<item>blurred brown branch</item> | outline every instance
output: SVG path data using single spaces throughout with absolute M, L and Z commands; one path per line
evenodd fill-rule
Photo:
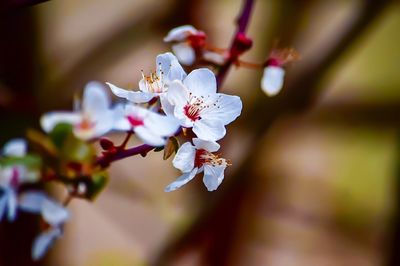
M 205 265 L 230 265 L 234 253 L 235 232 L 242 213 L 248 207 L 255 208 L 257 196 L 253 195 L 256 186 L 257 174 L 254 166 L 262 152 L 262 137 L 278 117 L 290 111 L 301 112 L 311 105 L 318 94 L 318 83 L 324 75 L 342 54 L 368 27 L 378 16 L 391 1 L 374 1 L 370 0 L 364 2 L 357 16 L 353 19 L 351 24 L 336 39 L 337 41 L 324 51 L 319 52 L 314 61 L 310 62 L 306 67 L 288 82 L 287 90 L 276 98 L 269 99 L 264 96 L 257 97 L 258 101 L 254 104 L 254 108 L 245 113 L 245 121 L 256 121 L 256 125 L 252 125 L 253 135 L 253 141 L 248 153 L 244 155 L 244 160 L 235 173 L 226 179 L 225 184 L 216 195 L 208 195 L 204 199 L 204 208 L 192 225 L 188 227 L 186 231 L 171 242 L 154 261 L 152 265 L 165 265 L 181 253 L 193 247 L 204 247 L 203 257 Z M 258 119 L 252 120 L 251 117 L 264 117 L 262 122 Z M 253 205 L 247 203 L 252 200 Z M 249 216 L 245 220 L 252 220 Z M 247 214 L 252 213 L 248 209 Z

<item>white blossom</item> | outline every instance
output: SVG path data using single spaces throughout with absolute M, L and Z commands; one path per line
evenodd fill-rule
M 215 152 L 219 150 L 220 146 L 218 143 L 211 141 L 205 141 L 194 137 L 193 142 L 194 146 L 189 142 L 184 143 L 178 150 L 173 162 L 174 167 L 180 170 L 183 174 L 165 188 L 166 193 L 179 188 L 187 183 L 195 177 L 195 175 L 204 171 L 203 182 L 209 191 L 215 191 L 224 179 L 224 169 L 231 164 L 225 159 L 218 156 Z
M 165 42 L 172 42 L 176 43 L 172 45 L 172 50 L 177 57 L 180 62 L 185 65 L 192 65 L 196 58 L 196 49 L 202 50 L 202 49 L 205 44 L 205 40 L 206 36 L 204 32 L 198 30 L 190 25 L 180 26 L 175 28 L 170 31 L 164 39 Z
M 20 185 L 24 183 L 34 182 L 38 180 L 39 176 L 36 170 L 29 169 L 25 166 L 21 164 L 15 164 L 11 165 L 0 166 L 0 222 L 6 214 L 8 221 L 14 221 L 16 217 L 17 213 L 18 203 L 17 194 L 17 190 Z M 23 157 L 26 155 L 27 145 L 24 139 L 13 139 L 6 143 L 2 151 L 2 156 L 9 157 L 16 157 L 14 158 Z
M 168 103 L 174 106 L 174 115 L 180 122 L 183 127 L 192 128 L 198 138 L 209 141 L 215 141 L 220 139 L 225 136 L 226 132 L 225 126 L 233 121 L 240 115 L 242 108 L 242 104 L 241 99 L 237 96 L 228 95 L 216 92 L 217 88 L 215 75 L 209 70 L 204 68 L 192 71 L 182 82 L 177 80 L 172 82 L 167 93 Z
M 68 123 L 74 126 L 73 131 L 76 136 L 81 139 L 86 140 L 102 136 L 114 128 L 114 122 L 117 118 L 117 113 L 113 107 L 112 109 L 110 98 L 102 84 L 97 82 L 91 82 L 86 85 L 83 95 L 82 103 L 78 104 L 77 110 L 70 112 L 51 112 L 42 116 L 40 122 L 42 127 L 45 132 L 50 132 L 58 123 Z
M 33 213 L 40 214 L 45 222 L 50 226 L 43 231 L 40 235 L 35 238 L 32 248 L 32 257 L 34 260 L 38 260 L 42 258 L 57 239 L 61 237 L 63 232 L 62 228 L 64 224 L 69 218 L 69 213 L 67 209 L 58 203 L 51 199 L 47 197 L 44 193 L 37 191 L 30 191 L 22 194 L 20 199 L 19 206 L 24 211 Z
M 171 116 L 166 116 L 149 110 L 134 104 L 128 104 L 120 111 L 124 113 L 123 114 L 117 123 L 116 126 L 117 129 L 126 131 L 133 130 L 138 137 L 145 143 L 149 145 L 156 146 L 163 146 L 166 142 L 166 138 L 175 134 L 178 130 L 180 126 L 179 121 L 175 118 Z
M 151 73 L 148 77 L 143 74 L 143 76 L 139 83 L 139 91 L 133 91 L 120 88 L 110 83 L 106 83 L 110 86 L 112 92 L 118 97 L 124 98 L 134 103 L 144 103 L 148 102 L 155 97 L 161 96 L 165 92 L 168 90 L 169 83 L 173 80 L 183 80 L 186 74 L 182 67 L 179 63 L 175 56 L 171 53 L 165 53 L 157 56 L 156 61 L 157 68 L 155 72 Z
M 263 78 L 262 76 L 261 84 L 262 90 L 269 96 L 274 96 L 278 94 L 282 88 L 283 86 L 284 81 L 285 71 L 282 67 L 278 66 L 268 66 L 264 68 Z

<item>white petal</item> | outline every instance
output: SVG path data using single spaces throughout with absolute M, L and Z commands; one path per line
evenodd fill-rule
M 93 117 L 92 116 L 92 121 L 94 125 L 93 129 L 95 137 L 99 137 L 105 134 L 111 130 L 113 129 L 115 121 L 115 115 L 114 110 L 106 110 L 106 111 L 98 113 Z
M 226 60 L 225 56 L 222 55 L 218 53 L 209 51 L 204 51 L 202 55 L 204 59 L 210 62 L 214 63 L 218 65 L 220 65 L 224 64 Z
M 202 149 L 206 150 L 210 152 L 215 152 L 219 150 L 220 146 L 217 142 L 213 141 L 205 141 L 201 139 L 197 138 L 193 138 L 192 140 L 197 150 L 198 149 Z
M 171 116 L 160 115 L 160 114 L 150 111 L 147 112 L 149 113 L 145 116 L 144 121 L 144 125 L 150 130 L 156 134 L 160 136 L 167 137 L 174 135 L 178 130 L 180 126 L 179 120 Z
M 160 135 L 156 134 L 147 128 L 143 126 L 138 126 L 134 128 L 135 133 L 137 136 L 137 137 L 141 139 L 144 143 L 149 145 L 158 147 L 159 146 L 164 146 L 166 142 L 166 140 L 162 137 Z
M 189 97 L 189 93 L 187 89 L 183 84 L 181 81 L 176 80 L 172 82 L 171 81 L 167 94 L 168 101 L 175 106 L 179 106 L 183 107 L 184 106 L 188 103 Z
M 7 215 L 8 221 L 14 221 L 16 217 L 17 209 L 17 197 L 16 193 L 14 189 L 9 189 L 7 192 L 7 211 L 8 209 Z
M 189 44 L 185 43 L 179 43 L 172 46 L 172 50 L 178 59 L 178 61 L 184 65 L 191 65 L 195 62 L 196 56 L 196 54 L 194 50 Z
M 162 93 L 161 95 L 160 93 L 160 101 L 162 108 L 164 112 L 167 116 L 173 116 L 174 114 L 174 105 L 172 105 L 169 101 L 166 93 Z
M 107 83 L 110 87 L 114 95 L 118 97 L 124 98 L 134 103 L 146 103 L 150 101 L 153 97 L 157 96 L 156 94 L 147 92 L 147 88 L 146 91 L 132 91 L 123 89 L 116 86 L 110 83 Z
M 61 229 L 57 228 L 51 228 L 42 233 L 37 237 L 35 239 L 32 248 L 32 259 L 34 260 L 38 260 L 42 258 L 46 253 L 49 248 L 53 245 L 54 241 L 62 235 Z
M 188 74 L 183 83 L 187 88 L 187 89 L 195 95 L 204 95 L 215 94 L 217 89 L 216 79 L 214 73 L 210 70 L 206 68 L 201 68 L 199 69 L 193 70 L 192 72 Z
M 3 148 L 3 155 L 8 156 L 23 157 L 26 153 L 27 148 L 27 144 L 25 140 L 23 139 L 12 139 L 5 144 Z
M 74 125 L 79 123 L 82 119 L 82 115 L 80 113 L 72 112 L 52 112 L 44 114 L 41 118 L 40 123 L 42 128 L 45 132 L 49 132 L 52 131 L 55 126 L 60 123 L 66 123 Z
M 19 208 L 20 208 L 24 211 L 34 213 L 41 213 L 42 209 L 43 203 L 47 198 L 47 197 L 43 192 L 37 191 L 32 191 L 28 192 L 22 193 L 19 199 Z
M 187 142 L 182 145 L 181 145 L 176 154 L 172 162 L 174 167 L 180 170 L 184 173 L 187 173 L 191 171 L 194 167 L 195 158 L 196 150 L 194 146 L 189 142 Z
M 1 222 L 6 211 L 7 203 L 8 201 L 6 192 L 3 190 L 0 192 L 2 193 L 0 197 L 0 220 Z
M 217 166 L 205 165 L 204 168 L 204 173 L 203 182 L 206 187 L 207 187 L 208 191 L 213 191 L 217 189 L 218 187 L 222 182 L 224 178 L 224 171 L 226 167 L 224 166 Z
M 170 31 L 164 39 L 164 42 L 178 41 L 182 41 L 186 39 L 189 35 L 195 34 L 199 31 L 190 25 L 184 25 L 175 28 Z
M 233 121 L 241 114 L 242 108 L 242 102 L 239 96 L 235 96 L 223 94 L 217 94 L 218 96 L 216 103 L 215 101 L 215 106 L 212 104 L 210 104 L 210 108 L 204 109 L 200 116 L 204 119 L 212 118 L 211 119 L 219 120 L 223 125 L 227 125 Z
M 179 63 L 177 58 L 172 54 L 172 53 L 168 52 L 167 53 L 161 54 L 157 56 L 156 60 L 157 70 L 157 74 L 158 76 L 162 76 L 165 82 L 166 80 L 169 84 L 169 82 L 177 79 L 182 81 L 186 76 L 186 74 L 182 67 Z
M 93 81 L 90 81 L 85 87 L 83 95 L 82 108 L 83 112 L 94 113 L 101 111 L 106 110 L 110 107 L 111 102 L 110 97 L 102 83 Z
M 113 129 L 119 131 L 127 131 L 131 130 L 131 125 L 126 117 L 125 112 L 125 105 L 119 104 L 115 106 L 113 110 L 114 120 Z
M 216 141 L 224 137 L 226 133 L 226 130 L 224 126 L 219 120 L 205 119 L 200 119 L 202 120 L 198 120 L 194 123 L 193 130 L 197 137 L 203 140 L 210 141 Z
M 166 192 L 170 192 L 175 190 L 181 187 L 193 179 L 197 173 L 198 169 L 199 168 L 194 168 L 190 173 L 186 173 L 177 178 L 177 179 L 166 187 L 164 191 Z
M 276 66 L 269 66 L 264 69 L 264 73 L 261 82 L 261 86 L 263 91 L 269 96 L 273 96 L 279 93 L 283 86 L 285 71 L 284 69 Z
M 64 223 L 69 217 L 69 213 L 67 209 L 58 203 L 54 201 L 47 198 L 43 201 L 42 208 L 42 215 L 44 220 L 48 223 L 53 226 L 57 226 Z

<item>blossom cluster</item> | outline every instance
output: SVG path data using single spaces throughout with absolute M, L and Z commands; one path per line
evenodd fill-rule
M 157 55 L 155 70 L 148 74 L 143 73 L 136 90 L 125 89 L 109 82 L 89 82 L 84 89 L 81 99 L 76 101 L 72 111 L 55 111 L 44 114 L 39 121 L 44 133 L 34 130 L 28 131 L 27 139 L 14 139 L 5 144 L 0 155 L 0 220 L 6 219 L 11 222 L 17 218 L 19 211 L 41 215 L 43 232 L 33 241 L 32 258 L 36 260 L 42 258 L 54 241 L 62 236 L 64 225 L 70 216 L 67 206 L 72 197 L 92 200 L 100 193 L 107 183 L 108 177 L 106 169 L 113 161 L 130 156 L 139 155 L 145 156 L 148 152 L 164 150 L 163 158 L 167 159 L 175 153 L 171 164 L 182 173 L 177 179 L 165 187 L 166 192 L 174 191 L 191 181 L 198 174 L 203 173 L 203 182 L 208 191 L 215 191 L 223 182 L 225 169 L 232 163 L 218 153 L 220 146 L 219 142 L 226 134 L 226 126 L 238 118 L 242 111 L 242 102 L 240 97 L 219 92 L 216 74 L 207 67 L 197 68 L 188 73 L 181 65 L 209 64 L 218 68 L 230 62 L 239 66 L 246 63 L 239 61 L 239 55 L 251 47 L 253 41 L 244 35 L 238 35 L 238 44 L 234 50 L 212 48 L 208 43 L 206 34 L 189 25 L 185 25 L 171 30 L 163 40 L 172 43 L 173 53 L 168 52 Z M 283 66 L 297 57 L 293 49 L 273 50 L 265 63 L 261 65 L 264 69 L 264 74 L 261 84 L 262 89 L 269 95 L 276 95 L 283 86 L 284 71 Z M 44 192 L 42 187 L 51 182 L 58 182 L 65 186 L 68 195 L 62 204 Z M 126 134 L 126 138 L 122 144 L 116 145 L 105 136 L 111 132 L 122 132 Z M 136 136 L 143 144 L 136 147 L 126 147 L 131 136 Z M 93 144 L 98 141 L 103 150 L 98 155 Z M 114 95 L 117 101 L 113 101 L 110 94 Z

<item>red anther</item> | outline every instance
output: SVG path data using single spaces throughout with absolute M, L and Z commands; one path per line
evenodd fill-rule
M 133 116 L 128 116 L 127 118 L 130 123 L 133 127 L 139 126 L 143 126 L 144 124 L 143 120 L 137 117 Z
M 115 146 L 113 142 L 107 138 L 101 138 L 99 142 L 102 149 L 107 151 L 111 150 L 115 148 Z
M 191 47 L 196 50 L 199 49 L 203 49 L 206 45 L 206 34 L 203 32 L 199 32 L 195 34 L 193 34 L 188 36 L 187 39 Z

